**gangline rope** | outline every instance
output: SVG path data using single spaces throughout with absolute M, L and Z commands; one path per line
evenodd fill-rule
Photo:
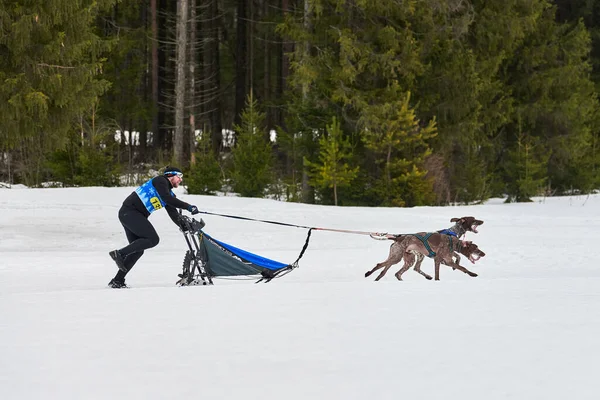
M 313 227 L 306 226 L 275 221 L 265 220 L 226 214 L 207 212 L 209 211 L 198 211 L 203 214 L 218 216 L 229 218 L 252 221 L 272 224 L 299 228 L 308 229 L 308 231 L 305 243 L 298 257 L 294 263 L 289 265 L 293 268 L 298 267 L 298 263 L 304 254 L 308 246 L 310 239 L 312 230 L 346 233 L 353 234 L 369 235 L 371 238 L 379 240 L 389 239 L 393 239 L 397 237 L 396 235 L 385 233 L 351 230 L 335 229 L 331 228 Z

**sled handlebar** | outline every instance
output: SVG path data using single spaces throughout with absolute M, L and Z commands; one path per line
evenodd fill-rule
M 199 220 L 180 214 L 179 219 L 180 217 L 180 224 L 181 230 L 185 232 L 186 231 L 197 233 L 205 226 L 205 222 L 201 219 Z

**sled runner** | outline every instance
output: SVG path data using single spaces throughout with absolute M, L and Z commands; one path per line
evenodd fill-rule
M 183 272 L 177 276 L 181 278 L 175 283 L 180 286 L 201 285 L 213 285 L 213 277 L 253 276 L 260 275 L 258 282 L 268 282 L 277 277 L 283 276 L 298 266 L 297 263 L 287 264 L 276 261 L 257 255 L 215 239 L 202 230 L 205 225 L 202 219 L 198 220 L 181 215 L 181 227 L 188 247 L 183 262 Z

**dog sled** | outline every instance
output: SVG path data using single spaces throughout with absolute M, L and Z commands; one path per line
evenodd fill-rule
M 298 266 L 297 261 L 292 264 L 287 264 L 263 257 L 233 246 L 212 237 L 203 231 L 205 224 L 202 219 L 198 220 L 180 214 L 182 232 L 188 247 L 183 260 L 183 272 L 178 275 L 180 279 L 175 283 L 179 286 L 213 285 L 213 278 L 222 277 L 237 277 L 241 276 L 258 278 L 257 282 L 269 282 L 273 279 L 285 275 Z

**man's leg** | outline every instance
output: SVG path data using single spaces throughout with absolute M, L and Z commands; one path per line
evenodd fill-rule
M 159 237 L 153 226 L 144 215 L 135 210 L 125 209 L 121 209 L 119 213 L 119 218 L 126 231 L 126 234 L 130 243 L 129 245 L 119 250 L 119 252 L 124 259 L 133 254 L 133 253 L 142 252 L 146 249 L 154 247 L 159 243 Z M 137 258 L 141 257 L 141 253 Z M 136 258 L 133 263 L 138 260 Z
M 124 279 L 127 274 L 142 255 L 145 249 L 156 246 L 159 242 L 159 238 L 154 228 L 145 216 L 136 210 L 123 207 L 119 211 L 119 219 L 124 228 L 129 244 L 129 245 L 119 250 L 111 251 L 110 254 L 117 264 L 119 270 L 113 281 L 120 283 L 124 283 Z
M 133 267 L 138 260 L 143 255 L 144 251 L 142 251 L 131 253 L 125 257 L 123 262 L 126 269 L 126 271 L 118 270 L 117 274 L 115 275 L 114 280 L 119 282 L 123 282 L 127 274 Z M 132 232 L 127 228 L 125 228 L 125 232 L 128 239 L 129 243 L 131 243 L 140 238 Z

